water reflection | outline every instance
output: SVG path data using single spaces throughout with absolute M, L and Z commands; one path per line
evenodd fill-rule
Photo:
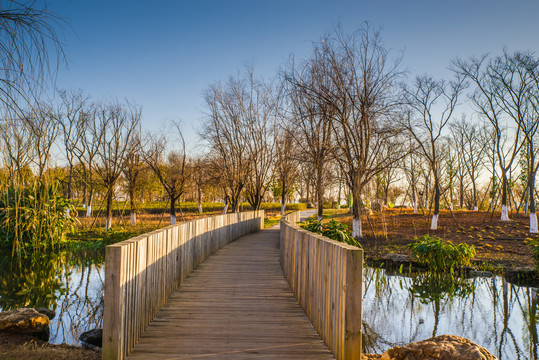
M 43 254 L 26 258 L 20 262 L 12 262 L 9 254 L 0 254 L 0 309 L 5 310 L 15 309 L 26 306 L 50 308 L 56 312 L 56 317 L 50 321 L 50 343 L 58 343 L 79 344 L 78 338 L 81 333 L 90 329 L 102 327 L 104 276 L 103 251 L 93 251 L 63 252 L 52 254 Z
M 452 280 L 448 277 L 430 277 L 426 274 L 412 276 L 390 275 L 381 269 L 365 268 L 364 284 L 363 318 L 364 336 L 364 351 L 368 353 L 381 353 L 391 347 L 425 339 L 435 335 L 448 334 L 459 335 L 468 338 L 486 348 L 501 359 L 538 359 L 537 340 L 537 292 L 535 288 L 521 287 L 507 283 L 500 277 L 464 279 L 456 279 Z

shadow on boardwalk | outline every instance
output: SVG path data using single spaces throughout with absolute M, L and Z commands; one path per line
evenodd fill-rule
M 296 301 L 283 275 L 279 262 L 279 229 L 268 229 L 242 237 L 221 249 L 198 267 L 171 296 L 127 359 L 188 359 L 193 358 L 226 359 L 278 358 L 287 359 L 334 359 L 331 354 Z

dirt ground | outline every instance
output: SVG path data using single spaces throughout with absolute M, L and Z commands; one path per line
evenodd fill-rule
M 366 258 L 375 259 L 380 259 L 388 253 L 411 254 L 406 244 L 412 243 L 416 237 L 420 237 L 427 234 L 451 241 L 456 244 L 463 243 L 474 245 L 476 249 L 475 261 L 505 268 L 524 267 L 533 267 L 534 263 L 528 241 L 539 238 L 539 236 L 529 234 L 529 218 L 521 214 L 517 218 L 513 213 L 509 222 L 500 222 L 500 212 L 493 214 L 481 211 L 472 211 L 462 210 L 454 211 L 453 215 L 447 210 L 441 211 L 438 221 L 438 230 L 434 231 L 429 230 L 432 216 L 427 213 L 413 214 L 413 209 L 387 209 L 362 216 L 362 227 L 364 238 L 360 241 L 364 249 Z M 326 210 L 327 214 L 339 221 L 346 224 L 351 228 L 352 217 L 347 210 Z
M 22 335 L 11 334 L 0 332 L 0 359 L 5 360 L 17 360 L 21 359 L 28 360 L 101 360 L 101 352 L 94 350 L 65 345 L 54 345 Z

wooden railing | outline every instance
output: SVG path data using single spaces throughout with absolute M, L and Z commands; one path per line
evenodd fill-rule
M 244 235 L 263 228 L 264 211 L 254 211 L 215 216 L 172 225 L 107 247 L 105 263 L 105 292 L 102 359 L 123 359 L 127 356 L 139 339 L 147 326 L 152 320 L 174 290 L 178 288 L 187 275 L 211 254 L 230 242 Z
M 361 359 L 362 293 L 363 263 L 363 250 L 307 231 L 295 225 L 299 219 L 299 211 L 283 217 L 280 226 L 280 243 L 281 265 L 285 276 L 295 296 L 323 340 L 337 359 Z

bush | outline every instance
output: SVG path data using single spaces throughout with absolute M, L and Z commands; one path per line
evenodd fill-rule
M 334 240 L 352 245 L 352 246 L 361 247 L 358 241 L 353 238 L 347 226 L 336 221 L 337 220 L 332 219 L 329 223 L 323 224 L 322 220 L 311 220 L 301 225 L 300 226 L 304 229 L 311 232 L 319 234 Z
M 459 267 L 470 265 L 470 261 L 475 255 L 475 247 L 464 244 L 453 245 L 451 242 L 442 240 L 441 238 L 425 235 L 416 242 L 408 245 L 412 252 L 414 258 L 422 265 L 428 266 L 431 270 L 436 272 L 453 271 L 455 267 Z

